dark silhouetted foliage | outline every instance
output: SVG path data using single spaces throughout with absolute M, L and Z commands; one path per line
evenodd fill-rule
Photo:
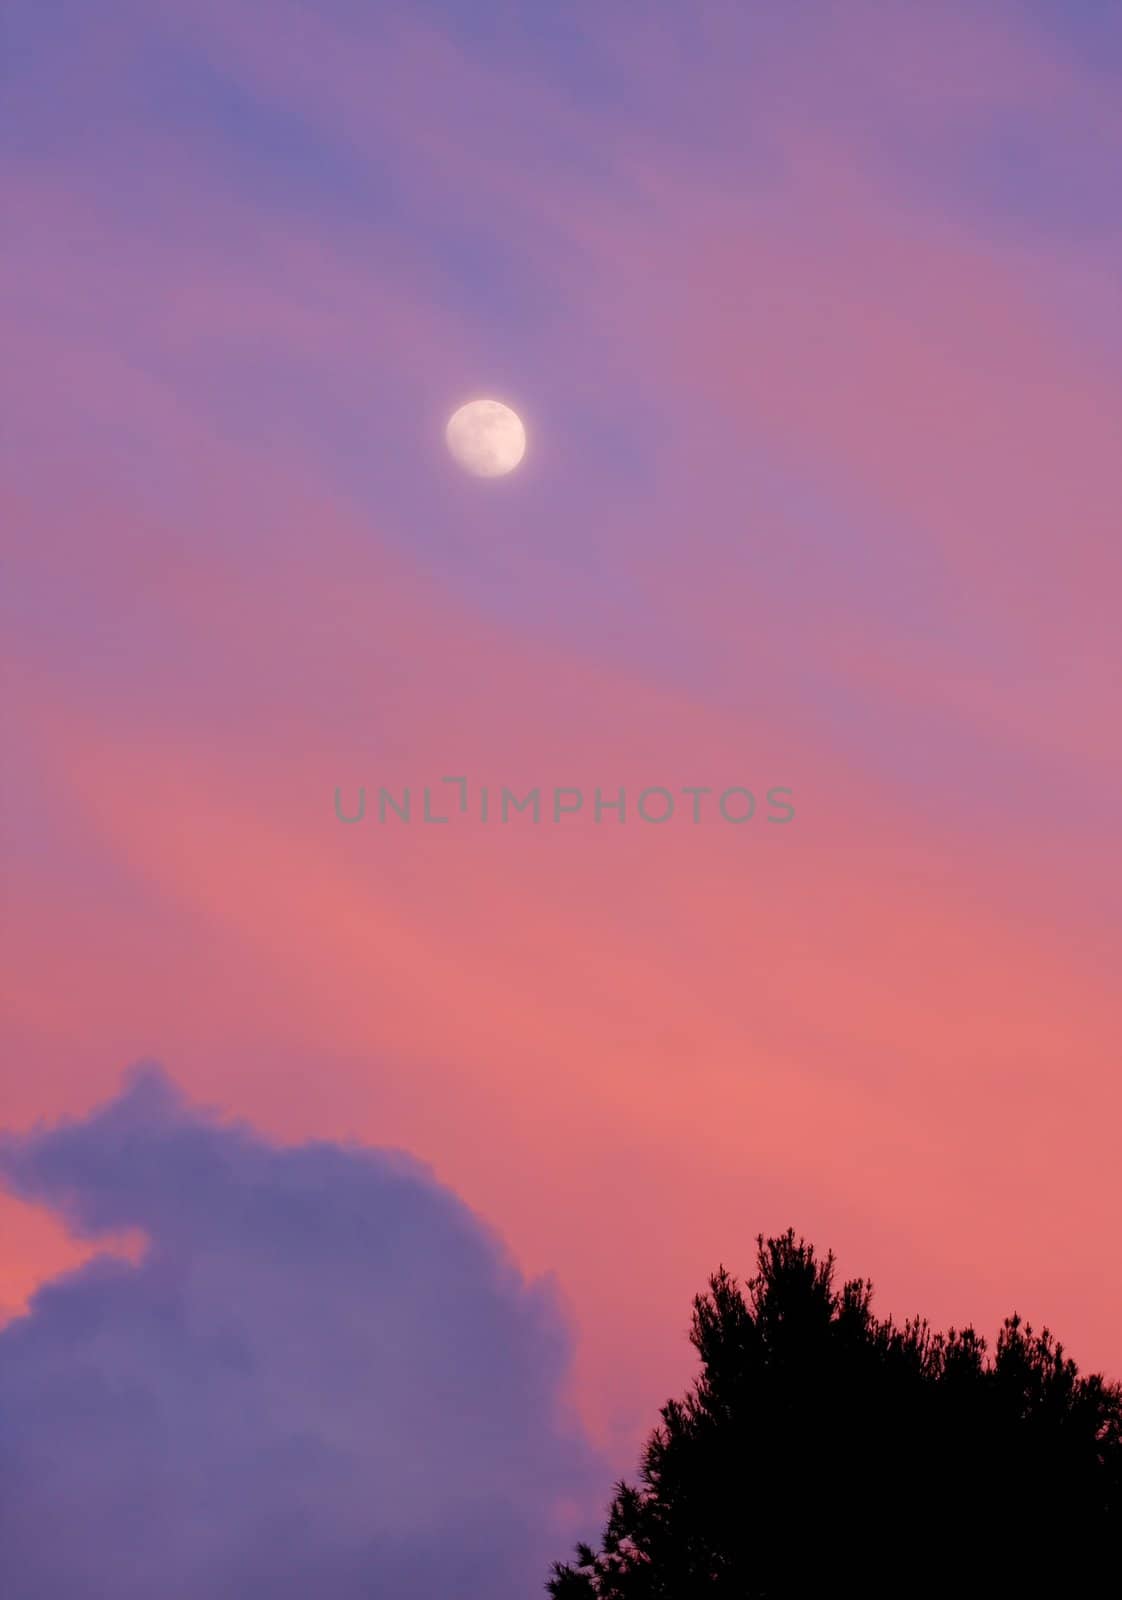
M 713 1600 L 806 1596 L 1077 1596 L 1122 1593 L 1122 1388 L 1080 1374 L 1050 1334 L 1008 1318 L 991 1355 L 972 1329 L 940 1335 L 919 1320 L 898 1327 L 873 1315 L 870 1284 L 858 1279 L 835 1288 L 833 1255 L 821 1259 L 792 1233 L 758 1243 L 757 1273 L 744 1292 L 723 1268 L 695 1301 L 692 1334 L 702 1370 L 686 1400 L 669 1402 L 645 1448 L 638 1487 L 618 1484 L 599 1552 L 582 1545 L 573 1564 L 555 1566 L 548 1590 L 556 1600 Z

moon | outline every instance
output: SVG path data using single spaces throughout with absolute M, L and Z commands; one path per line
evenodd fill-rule
M 476 399 L 467 403 L 454 412 L 446 425 L 445 436 L 448 449 L 457 463 L 471 474 L 482 477 L 497 477 L 510 473 L 523 458 L 526 447 L 525 429 L 519 416 L 513 409 L 494 399 Z

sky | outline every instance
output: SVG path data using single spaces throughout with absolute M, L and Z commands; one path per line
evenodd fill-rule
M 5 8 L 0 126 L 4 396 L 0 472 L 5 1004 L 0 1082 L 0 1462 L 25 1534 L 67 1510 L 78 1556 L 126 1597 L 174 1547 L 181 1595 L 279 1593 L 260 1530 L 281 1528 L 287 1574 L 330 1573 L 342 1600 L 363 1588 L 373 1538 L 387 1585 L 430 1550 L 434 1591 L 473 1594 L 480 1562 L 519 1594 L 598 1512 L 666 1398 L 690 1380 L 689 1302 L 718 1264 L 749 1271 L 756 1235 L 794 1228 L 876 1285 L 878 1311 L 992 1331 L 1011 1310 L 1052 1327 L 1084 1368 L 1120 1373 L 1120 946 L 1122 242 L 1122 18 L 1111 3 L 588 5 L 259 0 L 15 0 Z M 447 416 L 480 394 L 518 409 L 529 446 L 509 478 L 471 479 L 444 449 Z M 267 1453 L 276 1466 L 205 1541 L 157 1472 L 161 1437 L 203 1511 L 228 1463 Z M 39 1541 L 7 1536 L 22 1582 L 50 1600 L 72 1580 Z M 498 815 L 502 788 L 543 793 L 543 818 Z M 411 820 L 377 820 L 379 788 L 413 793 Z M 413 1419 L 393 1407 L 398 1384 L 447 1403 Z M 92 1471 L 114 1396 L 116 1476 Z M 757 799 L 748 822 L 725 821 L 718 797 L 735 787 Z M 638 813 L 646 788 L 677 797 L 665 825 Z M 409 1484 L 439 1458 L 449 1470 L 417 1509 Z M 553 791 L 577 789 L 583 806 L 554 820 Z M 460 1482 L 486 1415 L 479 1482 Z M 771 789 L 789 794 L 795 815 L 772 822 Z

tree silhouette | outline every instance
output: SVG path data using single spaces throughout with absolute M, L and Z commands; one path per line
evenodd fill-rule
M 555 1565 L 548 1589 L 555 1600 L 750 1600 L 754 1597 L 941 1595 L 1090 1595 L 1122 1592 L 1122 1389 L 1096 1376 L 1082 1377 L 1046 1329 L 1037 1334 L 1015 1316 L 1006 1320 L 991 1356 L 972 1328 L 940 1334 L 918 1319 L 898 1327 L 873 1315 L 871 1285 L 857 1279 L 835 1288 L 833 1254 L 822 1259 L 792 1232 L 757 1243 L 757 1272 L 744 1291 L 722 1267 L 695 1302 L 691 1337 L 702 1369 L 686 1399 L 668 1402 L 644 1450 L 639 1485 L 617 1484 L 599 1552 L 579 1545 L 574 1563 Z

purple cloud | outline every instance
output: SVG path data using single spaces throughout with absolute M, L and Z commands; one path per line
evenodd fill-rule
M 523 1596 L 537 1592 L 602 1474 L 560 1400 L 570 1344 L 550 1285 L 525 1283 L 487 1227 L 409 1156 L 320 1142 L 287 1149 L 187 1104 L 159 1068 L 131 1074 L 118 1097 L 82 1121 L 0 1139 L 0 1182 L 21 1197 L 51 1206 L 84 1238 L 139 1227 L 150 1243 L 139 1265 L 103 1255 L 40 1289 L 27 1314 L 0 1331 L 0 1591 L 16 1600 L 68 1600 L 79 1594 L 190 1600 L 383 1597 Z

